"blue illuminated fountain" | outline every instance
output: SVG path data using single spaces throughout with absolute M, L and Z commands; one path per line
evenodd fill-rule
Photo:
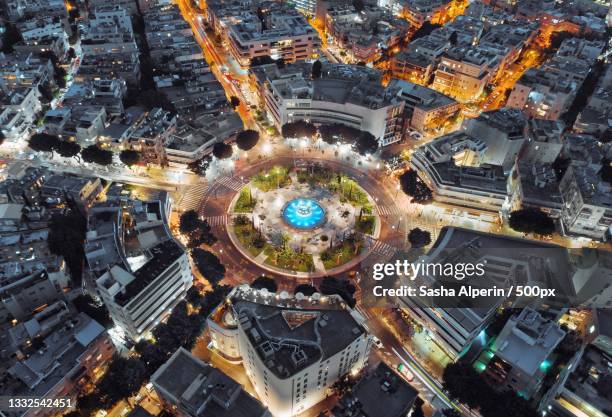
M 282 215 L 285 222 L 291 227 L 302 230 L 307 230 L 316 228 L 323 224 L 325 220 L 325 210 L 316 200 L 300 198 L 289 201 L 284 207 L 282 211 Z

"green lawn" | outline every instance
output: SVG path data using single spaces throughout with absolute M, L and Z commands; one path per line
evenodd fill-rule
M 264 192 L 270 191 L 270 190 L 284 187 L 290 184 L 291 180 L 289 176 L 289 168 L 279 166 L 275 166 L 268 171 L 260 173 L 253 178 L 252 182 L 253 186 Z
M 350 261 L 358 255 L 362 247 L 362 243 L 360 239 L 353 240 L 351 239 L 345 239 L 344 241 L 330 249 L 328 249 L 321 254 L 321 259 L 326 269 L 331 269 L 342 265 Z
M 357 217 L 355 226 L 356 230 L 362 233 L 370 235 L 374 233 L 376 222 L 376 217 L 371 215 L 362 215 L 360 220 L 359 217 Z
M 270 245 L 265 240 L 253 226 L 249 219 L 247 218 L 248 221 L 244 224 L 240 221 L 234 220 L 234 232 L 241 244 L 245 248 L 254 256 L 258 255 Z
M 314 263 L 311 254 L 303 253 L 299 253 L 288 247 L 284 249 L 268 246 L 265 253 L 269 256 L 266 260 L 266 264 L 287 270 L 302 272 L 314 272 Z
M 256 204 L 256 200 L 253 198 L 250 187 L 245 187 L 247 188 L 242 189 L 239 196 L 238 200 L 237 200 L 234 208 L 234 212 L 239 213 L 252 213 L 253 209 Z

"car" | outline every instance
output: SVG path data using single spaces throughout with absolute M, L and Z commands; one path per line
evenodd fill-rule
M 373 343 L 378 349 L 382 349 L 384 346 L 380 340 L 380 339 L 375 336 L 373 336 Z
M 404 363 L 400 363 L 397 368 L 397 370 L 400 374 L 404 376 L 406 380 L 410 382 L 414 379 L 414 375 L 408 368 Z

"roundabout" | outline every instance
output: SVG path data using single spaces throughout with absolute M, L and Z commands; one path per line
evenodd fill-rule
M 307 164 L 297 167 L 275 166 L 256 175 L 236 195 L 229 207 L 232 222 L 228 226 L 228 234 L 234 245 L 252 262 L 277 273 L 309 277 L 330 274 L 349 263 L 357 261 L 368 254 L 368 249 L 364 242 L 366 236 L 372 236 L 377 230 L 378 217 L 373 213 L 374 201 L 355 181 L 344 174 L 335 174 L 318 164 Z
M 398 232 L 398 219 L 379 214 L 381 202 L 388 208 L 394 205 L 394 191 L 380 185 L 384 178 L 366 173 L 355 163 L 317 157 L 305 157 L 298 159 L 289 155 L 279 155 L 272 158 L 237 164 L 232 177 L 220 177 L 213 179 L 199 207 L 202 217 L 210 221 L 220 242 L 216 246 L 216 252 L 230 273 L 226 278 L 228 283 L 242 283 L 263 275 L 281 278 L 278 285 L 291 287 L 295 284 L 329 276 L 342 276 L 367 269 L 370 264 L 395 253 L 405 237 Z

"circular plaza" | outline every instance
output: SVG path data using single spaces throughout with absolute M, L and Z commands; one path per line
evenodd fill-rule
M 333 171 L 318 163 L 311 163 L 303 166 L 293 167 L 277 165 L 257 173 L 233 198 L 228 211 L 231 219 L 227 229 L 231 241 L 242 254 L 260 267 L 276 273 L 305 277 L 322 276 L 335 273 L 358 263 L 369 251 L 364 241 L 369 237 L 375 237 L 379 231 L 380 221 L 376 213 L 373 199 L 354 179 L 345 174 Z

